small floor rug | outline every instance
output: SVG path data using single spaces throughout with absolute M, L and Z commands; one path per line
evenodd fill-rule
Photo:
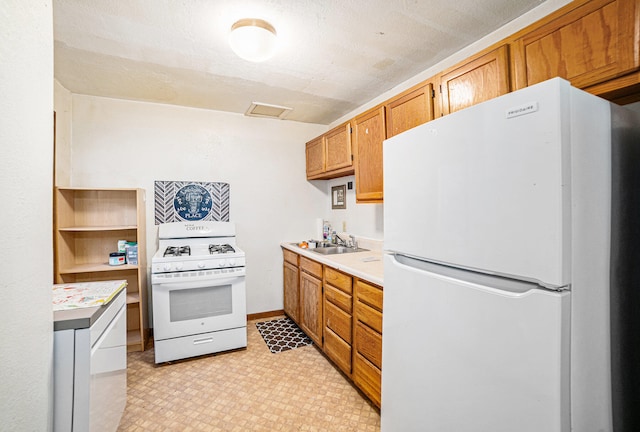
M 290 318 L 286 317 L 268 321 L 260 322 L 256 323 L 256 327 L 265 341 L 269 349 L 273 353 L 277 353 L 313 344 L 312 341 Z

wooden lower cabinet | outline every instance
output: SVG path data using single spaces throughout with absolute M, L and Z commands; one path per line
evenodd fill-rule
M 298 325 L 318 346 L 322 346 L 323 326 L 323 298 L 322 265 L 300 255 L 300 276 L 299 281 L 300 311 Z
M 382 364 L 382 288 L 283 248 L 284 306 L 286 314 L 313 340 L 316 345 L 376 406 L 380 407 L 381 368 Z
M 297 323 L 299 319 L 300 300 L 299 295 L 299 280 L 298 255 L 283 248 L 284 263 L 283 261 L 283 268 L 284 302 L 284 311 L 291 319 Z
M 324 266 L 324 352 L 347 376 L 351 376 L 352 367 L 352 294 L 352 277 L 328 266 Z
M 352 377 L 355 384 L 379 407 L 381 402 L 382 338 L 382 306 L 383 292 L 382 287 L 376 286 L 356 278 L 354 284 L 354 311 Z

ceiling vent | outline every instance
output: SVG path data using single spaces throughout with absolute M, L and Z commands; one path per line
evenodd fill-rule
M 287 107 L 256 102 L 253 102 L 249 108 L 245 113 L 246 116 L 283 119 L 287 116 L 292 109 Z

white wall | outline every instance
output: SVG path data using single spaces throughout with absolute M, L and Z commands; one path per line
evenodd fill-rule
M 247 313 L 253 313 L 282 309 L 282 256 L 279 245 L 282 240 L 302 240 L 313 233 L 316 219 L 321 213 L 328 199 L 323 191 L 306 181 L 304 143 L 322 132 L 324 126 L 287 121 L 246 117 L 242 115 L 174 106 L 77 95 L 73 95 L 72 166 L 72 185 L 94 187 L 141 187 L 147 191 L 147 248 L 149 260 L 157 248 L 157 228 L 154 224 L 153 189 L 155 180 L 198 181 L 217 181 L 230 183 L 230 219 L 237 224 L 237 242 L 247 255 Z
M 55 173 L 54 186 L 69 186 L 71 173 L 71 140 L 72 118 L 72 95 L 70 91 L 65 88 L 56 80 L 54 80 L 54 108 L 56 115 L 56 126 L 55 163 Z
M 384 236 L 383 222 L 383 204 L 356 204 L 355 191 L 356 193 L 355 176 L 349 176 L 340 178 L 324 181 L 322 189 L 327 194 L 328 198 L 325 206 L 326 210 L 323 217 L 331 222 L 333 229 L 338 233 L 345 231 L 358 237 L 363 237 L 378 240 L 383 240 Z M 341 185 L 347 185 L 352 182 L 352 189 L 346 191 L 346 209 L 331 209 L 331 187 Z
M 15 431 L 46 431 L 51 429 L 52 361 L 52 301 L 51 290 L 53 269 L 52 234 L 52 199 L 53 61 L 52 0 L 3 0 L 0 16 L 0 178 L 0 201 L 2 205 L 0 223 L 5 250 L 0 261 L 0 290 L 2 297 L 0 304 L 0 365 L 0 429 Z

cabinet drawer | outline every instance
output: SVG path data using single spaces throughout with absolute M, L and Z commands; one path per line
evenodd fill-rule
M 352 294 L 352 277 L 330 267 L 325 266 L 324 270 L 325 284 L 329 284 L 345 292 L 345 293 Z
M 330 302 L 326 301 L 324 313 L 325 315 L 325 328 L 329 328 L 349 344 L 351 344 L 352 338 L 352 318 L 350 314 L 348 314 Z
M 315 276 L 320 279 L 322 279 L 322 264 L 318 263 L 300 255 L 299 260 L 299 265 L 300 269 L 306 272 Z
M 288 262 L 296 266 L 297 268 L 298 264 L 298 254 L 283 248 L 283 253 L 284 261 Z
M 358 353 L 355 353 L 353 360 L 353 379 L 357 386 L 380 408 L 381 392 L 381 370 L 374 365 Z
M 367 283 L 363 281 L 358 279 L 356 282 L 356 295 L 358 300 L 382 312 L 383 300 L 383 292 L 381 288 Z
M 326 329 L 324 337 L 324 351 L 340 368 L 345 373 L 350 376 L 351 374 L 351 363 L 352 351 L 351 346 L 347 343 L 330 329 Z
M 326 299 L 346 312 L 350 314 L 352 313 L 352 296 L 345 293 L 326 284 L 325 289 L 325 299 Z
M 358 321 L 355 329 L 356 335 L 356 351 L 367 359 L 377 367 L 381 369 L 382 355 L 382 336 L 370 328 Z
M 358 321 L 360 321 L 367 325 L 379 333 L 382 333 L 382 313 L 361 302 L 357 301 L 355 305 L 355 315 Z

